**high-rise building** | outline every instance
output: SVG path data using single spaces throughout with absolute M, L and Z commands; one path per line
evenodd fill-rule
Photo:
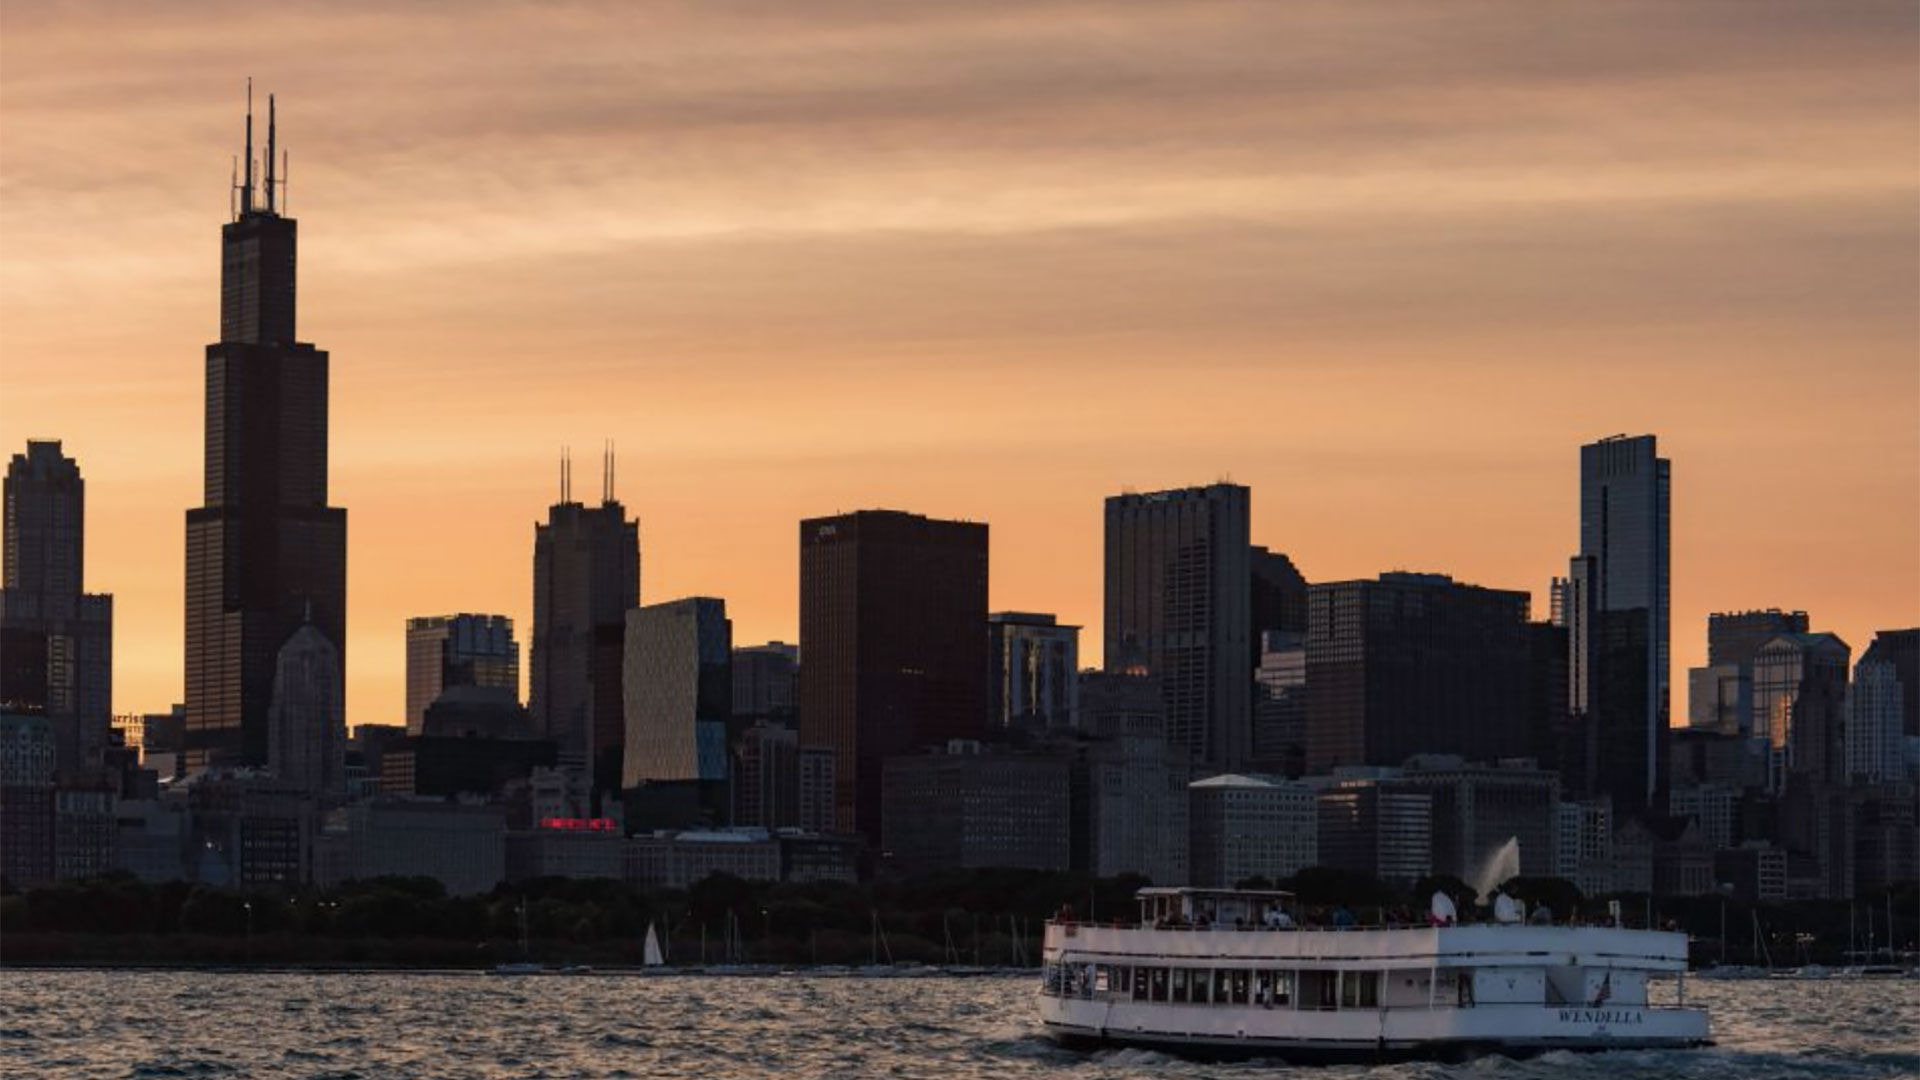
M 1256 650 L 1256 663 L 1263 633 L 1273 631 L 1295 634 L 1305 634 L 1307 615 L 1308 582 L 1286 554 L 1271 551 L 1261 545 L 1250 548 L 1249 567 L 1252 592 L 1250 602 L 1252 619 L 1251 638 Z
M 236 218 L 223 227 L 220 340 L 206 349 L 205 504 L 186 513 L 185 762 L 187 769 L 218 763 L 265 765 L 277 656 L 290 637 L 309 621 L 337 650 L 343 678 L 346 667 L 346 510 L 327 505 L 329 354 L 296 339 L 296 222 L 277 211 L 271 97 L 266 184 L 255 192 L 250 111 L 245 175 Z
M 406 625 L 407 666 L 406 673 L 407 726 L 412 734 L 421 734 L 427 710 L 444 690 L 459 686 L 474 686 L 506 690 L 517 702 L 519 694 L 519 649 L 513 635 L 512 620 L 505 615 L 463 614 L 409 618 Z
M 47 717 L 56 749 L 57 766 L 63 773 L 98 767 L 111 727 L 112 657 L 112 596 L 83 592 L 84 546 L 84 484 L 77 462 L 62 453 L 60 442 L 31 440 L 25 453 L 12 456 L 4 483 L 4 573 L 0 577 L 0 709 Z
M 1087 835 L 1086 870 L 1101 878 L 1127 873 L 1141 874 L 1157 884 L 1186 884 L 1188 877 L 1188 786 L 1194 778 L 1185 751 L 1170 751 L 1165 736 L 1165 703 L 1152 676 L 1088 671 L 1081 675 L 1082 732 L 1094 740 L 1085 754 Z
M 1221 482 L 1207 487 L 1108 497 L 1105 509 L 1105 666 L 1110 672 L 1142 671 L 1158 676 L 1167 706 L 1168 740 L 1207 767 L 1229 771 L 1243 767 L 1250 752 L 1253 637 L 1249 488 Z
M 1002 730 L 1044 731 L 1076 728 L 1078 703 L 1078 642 L 1080 627 L 1060 624 L 1052 613 L 1000 612 L 988 616 L 990 677 L 989 682 L 990 724 Z
M 625 640 L 625 746 L 622 788 L 659 783 L 696 783 L 723 822 L 727 813 L 723 794 L 728 776 L 728 725 L 731 718 L 731 625 L 721 598 L 694 597 L 636 608 L 628 612 Z
M 1708 665 L 1737 665 L 1749 670 L 1755 656 L 1761 648 L 1780 635 L 1809 633 L 1810 617 L 1804 610 L 1789 611 L 1773 608 L 1736 612 L 1711 613 L 1708 618 Z
M 731 781 L 732 823 L 737 826 L 773 829 L 799 826 L 799 785 L 800 775 L 798 733 L 793 729 L 765 722 L 757 722 L 741 733 L 735 744 Z
M 54 877 L 54 782 L 57 752 L 52 726 L 46 716 L 0 710 L 0 880 L 13 890 L 48 884 Z
M 1655 436 L 1612 437 L 1581 447 L 1580 552 L 1571 562 L 1564 614 L 1570 630 L 1569 667 L 1571 726 L 1576 735 L 1560 765 L 1581 793 L 1610 795 L 1617 816 L 1628 818 L 1663 812 L 1665 783 L 1664 752 L 1669 723 L 1670 601 L 1670 462 L 1658 456 Z
M 1920 627 L 1877 631 L 1862 659 L 1890 665 L 1900 686 L 1900 729 L 1905 738 L 1920 738 Z
M 1254 674 L 1255 680 L 1250 755 L 1253 766 L 1266 773 L 1297 777 L 1304 772 L 1307 735 L 1307 654 L 1304 628 L 1300 631 L 1266 630 L 1261 633 L 1262 652 Z
M 897 511 L 868 510 L 800 523 L 800 643 L 804 657 L 799 676 L 801 740 L 804 746 L 829 746 L 835 753 L 835 831 L 859 832 L 876 841 L 881 838 L 881 771 L 883 760 L 955 738 L 978 738 L 987 722 L 987 651 L 988 527 L 983 523 L 943 521 Z
M 638 524 L 613 495 L 611 459 L 609 455 L 600 506 L 588 507 L 571 499 L 570 466 L 563 463 L 561 501 L 550 508 L 548 523 L 536 525 L 534 560 L 534 615 L 530 651 L 529 708 L 537 734 L 558 744 L 563 770 L 591 778 L 594 795 L 620 787 L 626 727 L 622 682 L 626 612 L 640 604 L 640 559 Z
M 1751 732 L 1767 744 L 1767 791 L 1777 793 L 1784 791 L 1791 776 L 1803 776 L 1825 786 L 1845 783 L 1844 715 L 1851 651 L 1846 643 L 1831 633 L 1780 634 L 1756 651 L 1753 662 L 1753 710 Z
M 1453 753 L 1478 762 L 1532 754 L 1541 735 L 1530 707 L 1529 683 L 1531 666 L 1528 593 L 1464 585 L 1438 574 L 1386 573 L 1377 579 L 1315 584 L 1310 589 L 1306 650 L 1308 770 L 1318 772 L 1342 765 L 1397 765 L 1416 753 Z
M 744 731 L 760 721 L 792 727 L 797 719 L 797 691 L 799 652 L 797 646 L 774 640 L 762 645 L 738 647 L 734 651 L 732 661 L 733 695 L 733 731 Z
M 84 482 L 76 461 L 63 454 L 60 441 L 29 440 L 26 452 L 11 458 L 4 483 L 4 582 L 5 588 L 70 597 L 82 593 L 84 558 Z
M 276 777 L 320 800 L 338 800 L 345 796 L 344 754 L 347 737 L 343 708 L 344 691 L 341 680 L 338 652 L 330 640 L 311 623 L 300 628 L 278 651 L 272 697 L 269 708 L 268 768 Z
M 1901 781 L 1905 775 L 1902 723 L 1902 689 L 1897 668 L 1892 661 L 1874 654 L 1875 645 L 1870 647 L 1855 666 L 1845 705 L 1845 730 L 1843 738 L 1847 779 L 1875 783 Z
M 1758 650 L 1778 635 L 1809 632 L 1809 619 L 1806 611 L 1759 610 L 1710 614 L 1708 622 L 1708 665 L 1688 670 L 1688 726 L 1732 734 L 1749 734 L 1751 721 L 1753 659 Z

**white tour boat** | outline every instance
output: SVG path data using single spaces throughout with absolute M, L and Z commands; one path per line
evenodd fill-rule
M 1046 925 L 1040 1015 L 1048 1035 L 1067 1045 L 1144 1047 L 1203 1057 L 1270 1057 L 1299 1062 L 1459 1058 L 1490 1052 L 1523 1055 L 1545 1051 L 1696 1047 L 1710 1044 L 1706 1011 L 1685 1005 L 1686 936 L 1678 933 L 1599 926 L 1526 924 L 1515 901 L 1502 897 L 1498 922 L 1456 926 L 1450 901 L 1436 894 L 1431 926 L 1295 929 L 1285 892 L 1184 888 L 1140 889 L 1141 919 L 1137 924 L 1098 925 L 1057 918 Z M 1679 979 L 1670 1004 L 1649 1001 L 1648 980 L 1657 974 Z

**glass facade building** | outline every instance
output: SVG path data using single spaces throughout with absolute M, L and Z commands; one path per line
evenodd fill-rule
M 1562 607 L 1570 631 L 1569 702 L 1574 736 L 1561 763 L 1581 794 L 1611 796 L 1617 813 L 1628 818 L 1662 813 L 1666 783 L 1664 760 L 1669 721 L 1670 611 L 1670 462 L 1658 456 L 1655 436 L 1615 436 L 1581 447 L 1580 552 L 1574 558 Z
M 988 616 L 991 723 L 1004 730 L 1043 731 L 1078 727 L 1078 626 L 1058 624 L 1054 615 L 1018 612 L 999 612 Z
M 406 676 L 407 725 L 411 734 L 422 734 L 427 710 L 444 690 L 459 686 L 475 686 L 506 691 L 517 702 L 519 693 L 519 651 L 510 617 L 499 615 L 459 614 L 409 618 L 406 628 L 407 667 Z
M 688 781 L 724 785 L 728 778 L 727 731 L 732 714 L 731 627 L 721 599 L 698 597 L 635 608 L 627 613 L 623 681 L 625 689 L 625 748 L 622 788 L 633 788 L 645 783 Z

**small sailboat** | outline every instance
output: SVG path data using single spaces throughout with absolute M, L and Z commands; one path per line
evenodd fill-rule
M 506 962 L 498 964 L 491 970 L 491 974 L 498 976 L 515 976 L 539 974 L 544 972 L 543 965 L 531 961 L 530 956 L 529 928 L 525 898 L 521 897 L 518 907 L 521 957 L 520 962 Z
M 650 923 L 645 937 L 643 965 L 648 968 L 657 968 L 664 967 L 665 963 L 659 940 L 654 925 Z

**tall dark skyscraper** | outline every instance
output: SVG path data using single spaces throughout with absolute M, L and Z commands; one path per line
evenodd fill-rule
M 295 338 L 297 222 L 278 213 L 272 104 L 270 97 L 265 184 L 256 185 L 250 110 L 247 121 L 247 153 L 236 218 L 222 228 L 221 340 L 206 349 L 205 456 L 204 506 L 187 512 L 186 557 L 185 765 L 192 768 L 216 763 L 266 765 L 278 653 L 308 620 L 337 650 L 342 680 L 346 661 L 346 511 L 327 505 L 329 354 Z
M 1664 812 L 1665 756 L 1669 720 L 1670 602 L 1670 462 L 1658 456 L 1655 436 L 1614 437 L 1581 447 L 1580 553 L 1572 560 L 1563 613 L 1569 626 L 1570 737 L 1561 763 L 1576 793 L 1609 795 L 1622 818 Z
M 0 710 L 46 716 L 61 771 L 96 766 L 111 724 L 112 658 L 112 596 L 83 592 L 84 542 L 84 483 L 77 462 L 63 455 L 59 441 L 33 441 L 10 461 L 4 483 L 4 576 L 0 578 Z
M 608 454 L 601 505 L 591 508 L 571 499 L 570 467 L 564 464 L 561 501 L 550 508 L 548 523 L 536 525 L 534 560 L 534 618 L 529 660 L 531 670 L 529 707 L 537 734 L 558 744 L 563 768 L 590 776 L 595 793 L 620 787 L 626 728 L 623 694 L 624 639 L 627 611 L 640 605 L 640 560 L 638 521 L 626 519 L 624 506 L 613 496 L 612 459 Z
M 1166 702 L 1168 743 L 1207 767 L 1229 772 L 1243 767 L 1249 756 L 1254 658 L 1249 488 L 1223 483 L 1206 487 L 1109 497 L 1105 508 L 1105 667 L 1112 672 L 1139 671 L 1157 676 Z
M 834 828 L 880 841 L 882 764 L 885 759 L 953 738 L 979 738 L 988 722 L 988 527 L 982 523 L 944 521 L 899 511 L 873 510 L 803 521 L 800 525 L 800 743 L 834 750 Z
M 1538 717 L 1528 688 L 1533 664 L 1528 593 L 1465 585 L 1439 574 L 1387 573 L 1378 579 L 1316 584 L 1309 591 L 1306 657 L 1308 771 L 1323 772 L 1340 765 L 1400 765 L 1419 752 L 1456 754 L 1476 763 L 1532 754 L 1539 744 Z

